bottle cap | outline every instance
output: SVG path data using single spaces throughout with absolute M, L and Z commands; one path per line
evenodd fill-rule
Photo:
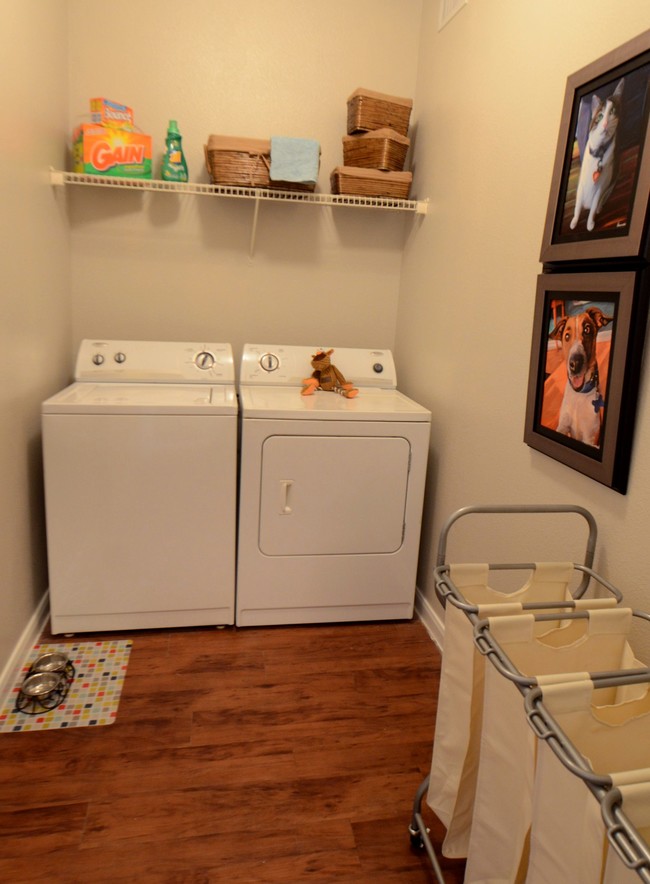
M 170 120 L 168 127 L 168 133 L 167 131 L 168 136 L 176 136 L 180 135 L 177 124 L 177 120 Z

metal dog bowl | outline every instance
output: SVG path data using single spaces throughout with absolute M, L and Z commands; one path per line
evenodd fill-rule
M 21 687 L 21 691 L 25 696 L 42 700 L 48 697 L 56 691 L 60 686 L 62 680 L 62 676 L 54 672 L 36 672 L 27 675 Z
M 43 654 L 33 663 L 24 679 L 17 696 L 14 711 L 34 715 L 53 710 L 61 704 L 67 695 L 75 675 L 74 665 L 64 653 L 56 651 L 51 651 Z
M 55 651 L 42 654 L 37 658 L 30 668 L 30 672 L 63 672 L 68 664 L 68 657 L 64 653 Z

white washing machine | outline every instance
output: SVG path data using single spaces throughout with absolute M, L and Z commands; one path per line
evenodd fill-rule
M 42 404 L 42 415 L 47 534 L 52 632 L 63 633 L 234 623 L 237 455 L 237 408 L 232 350 L 229 344 L 84 340 L 79 348 L 74 383 Z
M 240 378 L 241 455 L 236 620 L 238 626 L 412 618 L 431 414 L 397 390 L 393 355 L 387 350 L 335 349 L 331 361 L 360 391 L 350 400 L 336 393 L 319 391 L 310 396 L 301 396 L 302 379 L 312 374 L 311 358 L 318 348 L 246 344 L 243 353 Z

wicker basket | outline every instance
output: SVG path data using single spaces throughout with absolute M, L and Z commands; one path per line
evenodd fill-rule
M 270 180 L 271 150 L 271 140 L 243 138 L 230 136 L 210 135 L 207 144 L 204 148 L 207 169 L 213 184 L 232 185 L 259 188 L 305 192 L 314 192 L 315 183 L 307 183 L 276 181 Z
M 412 172 L 384 171 L 355 167 L 340 166 L 335 168 L 331 174 L 331 189 L 333 194 L 343 194 L 359 196 L 384 197 L 404 199 L 408 199 L 412 178 Z
M 387 171 L 402 171 L 410 143 L 408 138 L 391 129 L 384 128 L 360 134 L 343 137 L 343 158 L 345 166 L 351 166 L 377 169 Z
M 270 184 L 270 140 L 265 140 L 215 135 L 210 135 L 205 150 L 206 166 L 212 182 L 218 184 L 268 188 Z
M 347 104 L 348 108 L 347 133 L 351 134 L 385 128 L 391 128 L 405 137 L 408 133 L 409 121 L 413 103 L 411 99 L 397 97 L 359 88 L 349 98 Z

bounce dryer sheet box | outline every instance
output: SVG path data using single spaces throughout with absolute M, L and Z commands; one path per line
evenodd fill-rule
M 134 123 L 134 117 L 132 109 L 127 106 L 105 98 L 90 98 L 91 118 L 92 122 L 115 128 L 128 129 L 133 129 Z
M 119 177 L 138 178 L 152 178 L 152 141 L 151 136 L 125 129 L 91 123 L 79 124 L 73 134 L 73 172 Z

